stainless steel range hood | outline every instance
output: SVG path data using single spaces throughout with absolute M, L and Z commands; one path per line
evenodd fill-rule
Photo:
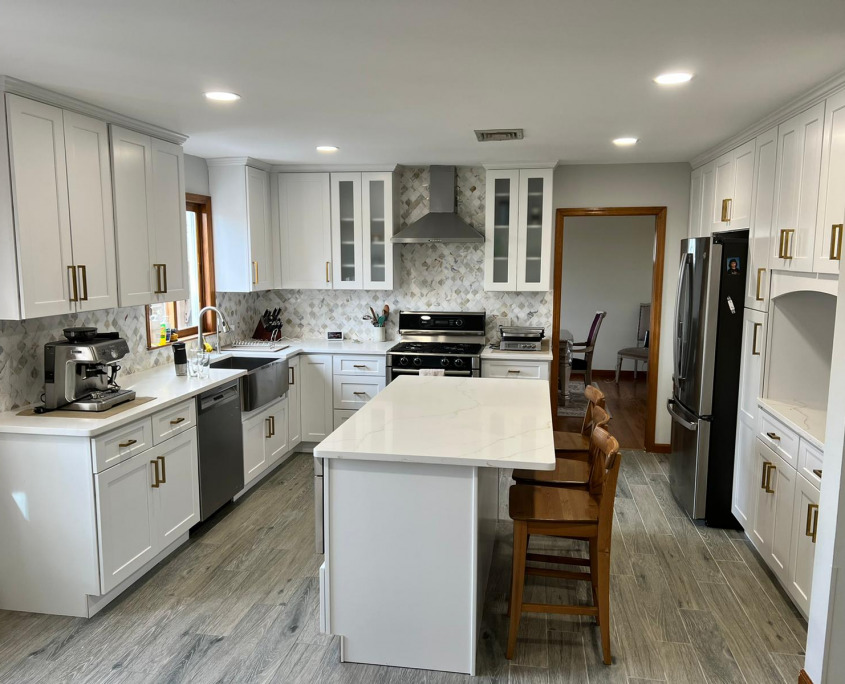
M 484 236 L 458 217 L 455 211 L 455 166 L 430 166 L 430 209 L 428 214 L 400 231 L 390 239 L 395 243 L 419 243 L 436 242 L 459 243 L 484 243 Z

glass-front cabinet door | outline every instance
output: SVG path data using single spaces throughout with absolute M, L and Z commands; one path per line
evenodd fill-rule
M 362 173 L 331 173 L 332 265 L 334 289 L 361 289 L 363 282 L 362 241 L 361 184 Z
M 363 288 L 367 290 L 392 290 L 394 286 L 394 267 L 395 247 L 391 242 L 394 226 L 393 174 L 389 172 L 366 172 L 361 174 L 363 238 Z
M 517 241 L 517 291 L 545 291 L 550 289 L 553 214 L 552 201 L 553 169 L 521 169 L 519 181 L 519 211 Z
M 489 291 L 516 291 L 518 193 L 519 181 L 519 170 L 491 170 L 487 172 L 486 187 L 486 222 L 485 259 L 485 289 Z

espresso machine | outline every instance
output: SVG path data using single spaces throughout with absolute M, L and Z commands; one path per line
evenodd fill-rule
M 135 398 L 135 391 L 120 389 L 116 379 L 120 367 L 117 362 L 129 353 L 129 347 L 125 339 L 120 338 L 118 333 L 100 333 L 93 327 L 64 328 L 65 340 L 46 343 L 44 351 L 45 365 L 45 377 L 44 412 L 57 409 L 95 412 L 104 411 Z

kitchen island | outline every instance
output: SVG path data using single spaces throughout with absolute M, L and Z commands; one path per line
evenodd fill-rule
M 501 468 L 553 469 L 555 459 L 548 382 L 536 380 L 517 382 L 499 379 L 401 376 L 314 449 L 315 458 L 324 458 L 325 563 L 321 571 L 321 610 L 325 632 L 340 635 L 342 661 L 468 673 L 475 674 L 476 644 L 497 526 L 498 472 Z

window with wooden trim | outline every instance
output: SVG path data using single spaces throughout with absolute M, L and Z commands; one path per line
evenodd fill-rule
M 190 295 L 188 299 L 174 302 L 146 305 L 148 348 L 156 348 L 172 342 L 174 330 L 180 341 L 198 334 L 198 313 L 203 307 L 216 304 L 214 270 L 213 238 L 211 212 L 211 197 L 189 193 L 186 197 L 188 260 Z M 213 312 L 206 312 L 203 330 L 213 330 L 215 325 Z

